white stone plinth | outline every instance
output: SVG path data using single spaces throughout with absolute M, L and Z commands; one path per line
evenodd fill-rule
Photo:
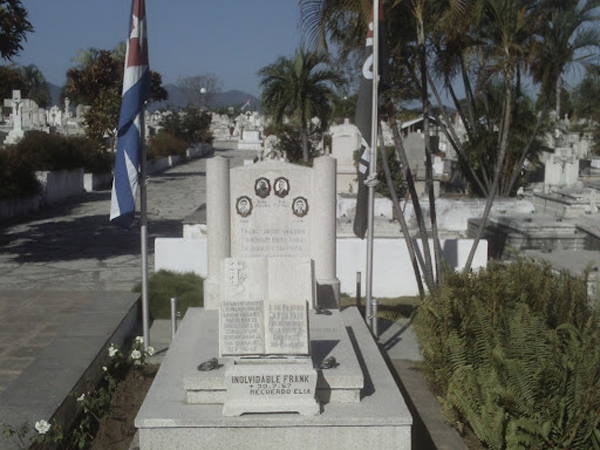
M 412 417 L 377 347 L 356 308 L 349 308 L 339 313 L 347 337 L 351 336 L 365 381 L 360 403 L 325 403 L 319 416 L 306 416 L 295 414 L 246 414 L 236 417 L 223 416 L 223 404 L 187 404 L 182 373 L 202 362 L 197 351 L 209 343 L 216 352 L 218 344 L 216 319 L 201 332 L 194 330 L 199 313 L 189 313 L 200 309 L 191 308 L 183 321 L 137 416 L 135 422 L 140 431 L 140 450 L 149 450 L 210 448 L 214 450 L 246 449 L 327 450 L 334 448 L 338 450 L 411 450 L 411 437 Z M 334 339 L 329 341 L 329 352 L 336 356 L 340 344 Z M 342 368 L 341 362 L 339 368 L 329 370 L 334 373 Z M 215 316 L 217 312 L 201 310 Z M 224 386 L 224 377 L 220 376 L 221 386 Z

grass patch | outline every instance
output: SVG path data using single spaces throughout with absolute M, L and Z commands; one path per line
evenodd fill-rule
M 170 308 L 170 299 L 174 296 L 177 300 L 177 308 L 183 318 L 188 307 L 199 307 L 203 306 L 203 278 L 195 274 L 191 273 L 180 274 L 168 271 L 162 270 L 153 274 L 149 279 L 149 300 L 150 314 L 152 319 L 170 319 L 171 315 Z M 141 283 L 137 283 L 131 291 L 141 293 Z
M 400 296 L 402 297 L 386 298 L 377 298 L 378 302 L 378 317 L 386 320 L 395 321 L 401 318 L 406 318 L 410 317 L 415 308 L 420 304 L 421 300 L 419 296 Z M 340 308 L 352 307 L 357 305 L 356 297 L 341 292 L 340 297 Z M 359 307 L 361 314 L 365 315 L 365 303 L 366 299 L 362 296 L 361 300 L 361 304 Z

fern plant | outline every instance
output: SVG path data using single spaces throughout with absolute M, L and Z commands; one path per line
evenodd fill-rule
M 589 304 L 585 280 L 573 277 L 566 273 L 554 274 L 550 267 L 526 260 L 519 259 L 508 266 L 493 264 L 475 274 L 448 274 L 441 288 L 425 300 L 415 315 L 414 324 L 428 375 L 442 394 L 440 400 L 450 422 L 461 432 L 469 426 L 478 438 L 490 449 L 600 449 L 600 323 L 598 311 Z

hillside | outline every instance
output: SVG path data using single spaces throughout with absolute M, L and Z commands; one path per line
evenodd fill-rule
M 212 104 L 207 106 L 214 108 L 224 106 L 240 107 L 249 100 L 251 109 L 254 110 L 258 109 L 260 105 L 259 99 L 247 93 L 237 90 L 230 90 L 215 95 Z M 151 103 L 148 107 L 148 111 L 153 112 L 162 109 L 176 109 L 185 107 L 187 104 L 186 96 L 180 91 L 176 85 L 172 84 L 166 84 L 165 87 L 169 95 L 169 100 L 165 102 L 159 102 Z M 62 88 L 51 83 L 48 83 L 51 97 L 51 105 L 58 105 L 63 106 L 60 101 L 60 96 Z

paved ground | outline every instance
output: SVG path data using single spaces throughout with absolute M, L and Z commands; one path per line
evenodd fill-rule
M 34 217 L 7 225 L 0 225 L 0 391 L 4 390 L 56 336 L 57 332 L 84 308 L 89 300 L 83 291 L 129 291 L 141 278 L 141 266 L 139 226 L 134 225 L 128 233 L 109 224 L 110 191 L 90 193 L 71 203 L 47 209 Z M 148 178 L 148 200 L 149 268 L 152 273 L 154 263 L 153 242 L 155 237 L 180 237 L 182 233 L 181 220 L 194 211 L 205 201 L 205 179 L 206 159 L 198 159 Z M 232 159 L 231 166 L 241 165 L 249 153 L 217 148 L 215 153 Z

